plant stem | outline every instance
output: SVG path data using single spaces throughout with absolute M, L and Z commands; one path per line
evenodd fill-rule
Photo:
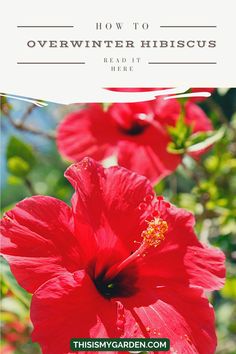
M 12 126 L 13 126 L 17 129 L 24 131 L 29 132 L 33 134 L 42 136 L 49 139 L 55 139 L 55 134 L 50 132 L 45 132 L 35 128 L 31 126 L 25 125 L 24 125 L 22 121 L 18 123 L 14 121 L 15 120 L 11 117 L 10 113 L 5 111 L 4 113 L 5 115 L 8 119 Z
M 24 181 L 26 186 L 28 189 L 31 195 L 35 195 L 37 194 L 31 181 L 26 177 L 25 177 Z
M 37 106 L 33 103 L 32 104 L 28 106 L 27 110 L 25 112 L 22 116 L 20 120 L 20 121 L 19 125 L 23 126 L 26 120 L 35 108 L 39 107 Z

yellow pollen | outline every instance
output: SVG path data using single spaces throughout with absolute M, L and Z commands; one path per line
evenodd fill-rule
M 146 230 L 142 232 L 141 237 L 142 235 L 143 241 L 146 245 L 147 246 L 152 246 L 157 247 L 165 238 L 165 233 L 166 233 L 168 229 L 168 225 L 166 221 L 165 221 L 160 218 L 156 218 L 152 219 L 154 220 L 148 221 L 148 225 Z
M 147 254 L 147 249 L 152 246 L 157 247 L 165 238 L 165 234 L 168 229 L 168 225 L 167 222 L 159 217 L 158 218 L 154 217 L 154 219 L 150 221 L 147 221 L 148 227 L 142 232 L 141 236 L 143 239 L 138 249 L 132 253 L 125 259 L 121 262 L 112 266 L 105 275 L 107 280 L 111 280 L 118 274 L 126 267 L 140 257 L 145 257 Z M 136 244 L 140 242 L 135 241 Z

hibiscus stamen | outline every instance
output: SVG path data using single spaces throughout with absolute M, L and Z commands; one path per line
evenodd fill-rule
M 147 203 L 141 203 L 139 206 L 139 210 L 144 210 L 148 208 L 148 203 L 151 208 L 151 215 L 146 219 L 147 225 L 145 230 L 141 234 L 142 242 L 134 241 L 136 243 L 140 243 L 139 248 L 123 261 L 121 263 L 113 265 L 108 271 L 105 276 L 106 280 L 112 279 L 126 267 L 139 258 L 146 256 L 147 250 L 151 247 L 157 248 L 165 238 L 165 234 L 168 230 L 168 225 L 166 221 L 160 217 L 162 213 L 163 213 L 164 209 L 170 207 L 169 203 L 165 202 L 163 197 L 157 197 L 157 202 L 153 205 L 151 205 L 153 198 L 151 195 L 147 195 L 144 200 Z
M 161 219 L 162 218 L 154 218 L 153 220 L 149 221 L 147 221 L 148 225 L 146 230 L 142 232 L 141 237 L 142 235 L 143 241 L 147 247 L 153 246 L 156 247 L 165 239 L 165 234 L 168 229 L 168 225 L 166 221 Z

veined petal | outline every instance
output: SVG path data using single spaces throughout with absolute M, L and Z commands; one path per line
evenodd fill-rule
M 81 247 L 86 253 L 86 257 L 90 258 L 99 252 L 99 258 L 104 258 L 109 265 L 109 258 L 117 258 L 116 254 L 123 251 L 126 256 L 133 248 L 133 243 L 137 236 L 141 233 L 143 220 L 143 213 L 139 208 L 140 203 L 142 202 L 147 194 L 153 194 L 152 187 L 147 179 L 121 167 L 112 167 L 105 169 L 98 163 L 91 159 L 87 158 L 80 163 L 70 166 L 65 173 L 66 178 L 71 182 L 76 191 L 72 201 L 78 233 Z M 91 232 L 81 232 L 83 227 Z
M 84 271 L 78 271 L 73 274 L 67 272 L 57 277 L 50 280 L 41 286 L 36 292 L 33 297 L 31 308 L 31 319 L 33 323 L 34 329 L 32 336 L 33 340 L 38 342 L 41 346 L 44 354 L 56 354 L 61 353 L 66 354 L 70 354 L 70 340 L 73 338 L 100 338 L 119 337 L 119 332 L 116 325 L 117 312 L 117 308 L 116 304 L 104 299 L 97 291 L 91 280 Z
M 2 255 L 6 258 L 10 265 L 12 271 L 20 285 L 30 292 L 34 292 L 41 284 L 65 270 L 73 271 L 78 269 L 80 265 L 80 259 L 77 241 L 73 235 L 74 225 L 72 211 L 65 203 L 55 198 L 43 196 L 34 196 L 18 203 L 11 211 L 7 212 L 1 221 L 1 231 L 2 235 L 1 250 Z
M 189 211 L 172 206 L 164 211 L 162 218 L 168 223 L 168 230 L 165 235 L 165 240 L 155 249 L 151 249 L 148 255 L 145 259 L 145 264 L 141 270 L 143 277 L 147 277 L 147 282 L 151 283 L 151 279 L 156 279 L 157 285 L 165 285 L 171 282 L 172 283 L 185 285 L 190 284 L 195 286 L 199 286 L 207 290 L 216 290 L 223 286 L 225 278 L 225 266 L 224 262 L 225 258 L 223 252 L 216 248 L 211 247 L 207 247 L 198 241 L 194 231 L 194 225 L 195 221 L 193 216 Z
M 78 161 L 86 156 L 90 156 L 98 160 L 101 160 L 111 155 L 114 151 L 114 146 L 117 139 L 117 132 L 106 112 L 104 112 L 101 105 L 97 104 L 92 104 L 87 107 L 78 111 L 69 114 L 59 125 L 57 133 L 57 143 L 60 153 L 68 159 L 72 161 Z
M 170 338 L 171 353 L 192 354 L 214 354 L 216 346 L 216 338 L 214 322 L 214 312 L 212 307 L 199 288 L 177 287 L 168 286 L 146 291 L 145 290 L 132 299 L 132 305 L 128 298 L 124 300 L 123 304 L 125 308 L 125 323 L 129 324 L 125 328 L 125 337 L 131 337 Z

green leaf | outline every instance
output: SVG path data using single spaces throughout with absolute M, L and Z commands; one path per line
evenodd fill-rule
M 18 177 L 23 177 L 27 175 L 32 169 L 36 161 L 34 153 L 32 147 L 28 144 L 22 141 L 16 137 L 12 136 L 9 141 L 7 148 L 7 166 L 10 172 L 14 175 Z
M 175 154 L 184 154 L 185 150 L 184 148 L 180 148 L 176 147 L 175 143 L 171 142 L 170 142 L 167 147 L 167 151 L 170 153 Z
M 13 185 L 21 185 L 22 183 L 22 179 L 16 176 L 10 175 L 9 175 L 7 180 L 8 184 Z
M 4 282 L 16 297 L 22 301 L 27 307 L 29 307 L 31 296 L 22 288 L 19 285 L 12 274 L 10 270 L 10 268 L 6 261 L 2 258 L 0 258 L 0 265 L 2 277 L 2 279 Z
M 186 124 L 184 118 L 183 114 L 181 114 L 175 126 L 168 126 L 167 129 L 172 141 L 168 144 L 167 149 L 168 152 L 175 154 L 182 154 L 185 152 L 186 148 L 189 144 L 188 143 L 190 135 L 191 137 L 192 131 L 192 127 Z
M 221 293 L 224 297 L 229 298 L 236 299 L 236 277 L 234 278 L 229 278 L 227 279 L 224 287 L 221 291 Z
M 187 152 L 195 152 L 209 147 L 216 142 L 222 139 L 225 133 L 225 128 L 223 127 L 217 131 L 211 132 L 203 132 L 197 133 L 192 135 L 189 141 L 190 141 L 191 145 L 186 148 Z
M 6 297 L 1 300 L 1 310 L 5 312 L 12 313 L 16 315 L 21 318 L 22 318 L 26 317 L 28 313 L 27 308 L 16 298 L 12 297 L 8 296 L 10 297 Z
M 219 167 L 220 163 L 220 159 L 219 156 L 213 155 L 209 156 L 209 157 L 205 159 L 204 163 L 207 171 L 209 171 L 211 173 L 216 172 Z
M 11 312 L 1 312 L 1 322 L 11 323 L 12 322 L 16 321 L 17 318 L 16 315 Z
M 24 160 L 21 157 L 15 156 L 8 159 L 7 164 L 8 171 L 12 174 L 17 177 L 22 177 L 22 178 L 27 175 L 30 171 L 31 169 L 29 164 Z

